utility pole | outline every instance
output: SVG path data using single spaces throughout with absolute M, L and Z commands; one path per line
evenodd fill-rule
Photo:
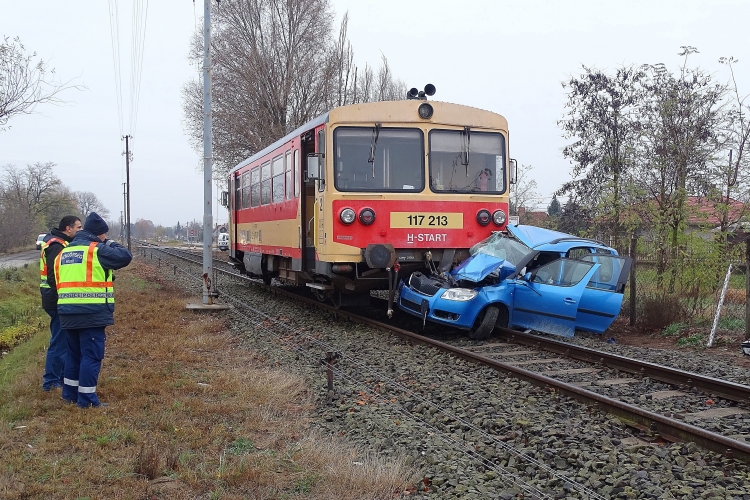
M 210 18 L 211 0 L 204 0 L 204 23 L 203 98 L 203 108 L 204 118 L 203 125 L 204 159 L 204 204 L 203 227 L 203 295 L 201 304 L 187 304 L 188 309 L 197 310 L 228 309 L 227 304 L 213 304 L 213 298 L 218 296 L 216 285 L 213 281 L 212 252 L 212 228 L 213 224 L 212 205 L 212 127 L 211 104 L 211 89 L 210 68 L 211 64 L 210 49 Z
M 215 294 L 215 284 L 210 281 L 213 277 L 212 266 L 212 230 L 213 226 L 212 205 L 212 124 L 211 95 L 211 79 L 210 70 L 211 64 L 210 43 L 211 39 L 210 28 L 210 22 L 211 0 L 204 0 L 204 32 L 203 91 L 204 117 L 203 128 L 204 150 L 204 202 L 203 237 L 203 305 L 213 304 L 212 298 Z
M 130 187 L 129 166 L 130 160 L 129 139 L 132 136 L 126 135 L 124 137 L 126 145 L 126 150 L 125 154 L 126 158 L 126 182 L 127 186 L 126 193 L 126 221 L 127 243 L 127 247 L 130 252 L 131 248 L 131 235 L 130 202 Z
M 123 183 L 123 211 L 121 212 L 121 216 L 120 220 L 121 222 L 120 243 L 125 245 L 125 214 L 127 207 L 126 184 L 127 183 Z

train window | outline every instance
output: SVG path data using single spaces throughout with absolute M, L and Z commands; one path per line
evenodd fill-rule
M 261 166 L 261 202 L 263 205 L 271 203 L 271 164 L 272 163 L 268 162 Z
M 241 201 L 241 193 L 242 195 L 241 186 L 241 177 L 239 173 L 235 178 L 235 209 L 238 210 L 242 208 Z
M 260 190 L 260 168 L 257 167 L 252 170 L 251 175 L 251 206 L 256 207 L 260 206 L 261 202 Z
M 283 156 L 274 157 L 272 164 L 272 175 L 273 179 L 272 182 L 273 186 L 272 191 L 272 201 L 275 203 L 283 201 L 285 192 L 284 183 L 284 165 Z
M 300 192 L 300 181 L 301 183 L 300 174 L 299 151 L 295 149 L 294 152 L 294 188 L 295 198 L 299 198 Z
M 250 181 L 249 172 L 244 172 L 241 177 L 242 185 L 242 209 L 250 207 L 249 201 L 250 189 Z
M 397 128 L 347 127 L 338 127 L 334 133 L 334 144 L 335 186 L 339 191 L 377 191 L 400 192 L 421 192 L 424 188 L 424 143 L 422 130 L 416 129 Z
M 294 186 L 293 181 L 292 172 L 291 151 L 287 151 L 285 155 L 285 160 L 286 182 L 286 199 L 292 199 L 293 187 Z
M 505 142 L 503 134 L 460 130 L 434 130 L 429 133 L 430 145 L 430 187 L 434 192 L 468 193 L 475 192 L 504 193 L 506 189 L 505 150 Z

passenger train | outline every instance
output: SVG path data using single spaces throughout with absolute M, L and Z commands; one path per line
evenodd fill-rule
M 427 101 L 435 89 L 429 84 L 422 93 L 413 88 L 405 100 L 355 104 L 338 107 L 312 120 L 237 165 L 229 172 L 226 202 L 229 213 L 230 260 L 243 271 L 270 283 L 271 279 L 311 288 L 320 300 L 332 300 L 337 305 L 358 305 L 368 302 L 371 289 L 389 289 L 391 302 L 398 280 L 419 269 L 448 270 L 469 256 L 468 249 L 495 231 L 505 230 L 509 207 L 509 188 L 515 174 L 515 160 L 509 160 L 508 124 L 504 116 L 488 111 L 447 102 Z

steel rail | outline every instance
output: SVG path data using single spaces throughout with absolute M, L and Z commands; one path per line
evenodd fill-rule
M 750 386 L 744 385 L 651 363 L 568 343 L 505 328 L 496 328 L 496 332 L 502 338 L 514 343 L 535 347 L 571 358 L 597 364 L 629 373 L 639 375 L 682 387 L 691 387 L 710 395 L 714 395 L 737 402 L 750 403 Z
M 703 448 L 731 458 L 750 463 L 750 445 L 669 417 L 652 412 L 580 387 L 556 380 L 547 376 L 496 360 L 477 353 L 436 340 L 320 302 L 277 287 L 270 286 L 231 271 L 220 269 L 214 270 L 256 284 L 273 293 L 293 298 L 315 306 L 339 316 L 389 332 L 413 343 L 432 347 L 460 358 L 486 366 L 555 393 L 565 395 L 585 404 L 592 406 L 594 410 L 602 410 L 618 417 L 627 425 L 643 431 L 653 433 L 670 442 L 692 442 Z M 201 263 L 167 251 L 160 247 L 149 247 L 150 250 L 155 250 L 197 264 Z M 502 329 L 500 333 L 519 335 L 519 332 Z M 590 349 L 589 355 L 595 353 L 601 358 L 604 353 Z M 731 383 L 713 379 L 719 383 Z M 526 335 L 525 340 L 530 340 L 530 336 Z M 560 343 L 569 348 L 569 344 Z

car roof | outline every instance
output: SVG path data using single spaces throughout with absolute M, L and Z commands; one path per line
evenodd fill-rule
M 602 242 L 552 230 L 528 225 L 513 225 L 509 224 L 506 229 L 517 239 L 529 247 L 536 250 L 543 251 L 566 251 L 571 248 L 583 246 L 594 248 L 599 248 L 609 250 L 615 250 Z

